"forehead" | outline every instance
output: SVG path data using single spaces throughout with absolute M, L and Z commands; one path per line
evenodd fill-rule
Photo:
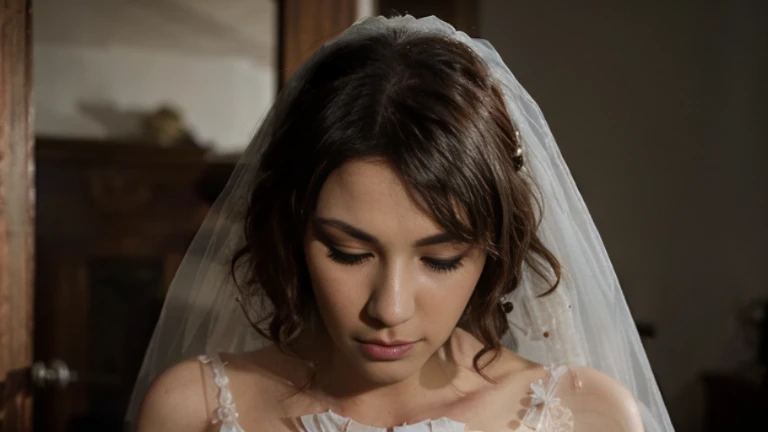
M 382 161 L 365 161 L 355 160 L 347 162 L 331 173 L 321 189 L 317 202 L 316 213 L 318 217 L 340 219 L 374 235 L 396 234 L 411 239 L 409 234 L 418 237 L 444 231 L 431 216 L 412 198 L 406 185 L 389 165 Z

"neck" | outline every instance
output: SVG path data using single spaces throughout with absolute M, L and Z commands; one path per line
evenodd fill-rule
M 457 342 L 453 336 L 425 362 L 417 372 L 405 379 L 389 383 L 384 383 L 372 381 L 349 363 L 346 358 L 335 350 L 327 350 L 333 344 L 325 332 L 303 341 L 302 350 L 307 353 L 317 353 L 304 358 L 310 358 L 317 367 L 315 376 L 307 391 L 323 405 L 340 414 L 372 425 L 379 424 L 384 426 L 423 419 L 423 415 L 432 407 L 440 405 L 461 395 L 467 384 L 469 375 L 474 377 L 475 373 L 467 369 L 464 361 L 457 359 Z

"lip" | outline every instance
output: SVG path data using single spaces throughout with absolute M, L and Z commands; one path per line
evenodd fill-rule
M 415 346 L 416 342 L 400 341 L 392 341 L 370 340 L 366 341 L 358 340 L 367 356 L 373 360 L 380 361 L 394 361 L 403 357 Z

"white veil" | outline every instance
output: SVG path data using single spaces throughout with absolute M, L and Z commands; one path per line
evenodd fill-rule
M 474 40 L 435 17 L 417 19 L 408 16 L 387 19 L 380 17 L 363 19 L 328 44 L 341 44 L 394 27 L 408 31 L 444 35 L 465 43 L 485 60 L 504 93 L 508 110 L 519 133 L 525 153 L 525 167 L 540 191 L 543 213 L 538 234 L 543 243 L 561 263 L 565 271 L 562 283 L 551 295 L 539 297 L 549 287 L 538 283 L 531 270 L 510 297 L 515 309 L 509 314 L 510 331 L 504 342 L 521 355 L 543 364 L 562 364 L 594 368 L 620 381 L 637 398 L 646 430 L 650 432 L 669 432 L 673 429 L 639 336 L 602 241 L 542 114 L 537 105 L 516 79 L 490 44 L 481 40 Z M 299 70 L 280 93 L 256 135 L 238 163 L 223 193 L 216 202 L 190 247 L 169 289 L 164 307 L 147 352 L 132 398 L 128 414 L 129 423 L 135 419 L 139 405 L 153 378 L 169 366 L 191 356 L 214 352 L 240 352 L 257 348 L 267 343 L 251 327 L 238 302 L 238 292 L 230 276 L 230 260 L 234 251 L 243 245 L 242 220 L 261 153 L 306 79 L 308 68 L 327 52 L 321 48 Z M 270 305 L 264 303 L 262 313 L 268 312 Z

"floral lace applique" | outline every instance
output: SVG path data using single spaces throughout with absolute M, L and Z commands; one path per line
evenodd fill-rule
M 204 364 L 210 364 L 213 375 L 213 380 L 218 390 L 217 400 L 219 405 L 214 412 L 212 416 L 213 417 L 212 424 L 221 424 L 219 432 L 244 432 L 237 420 L 238 414 L 236 411 L 233 397 L 228 385 L 230 381 L 224 372 L 224 366 L 219 356 L 214 356 L 210 357 L 204 356 L 199 356 L 199 361 Z
M 572 432 L 574 428 L 573 416 L 571 410 L 561 404 L 561 400 L 556 395 L 559 382 L 563 375 L 570 369 L 566 366 L 555 366 L 546 368 L 548 376 L 546 380 L 540 379 L 530 385 L 530 405 L 523 420 L 523 424 L 538 432 Z

